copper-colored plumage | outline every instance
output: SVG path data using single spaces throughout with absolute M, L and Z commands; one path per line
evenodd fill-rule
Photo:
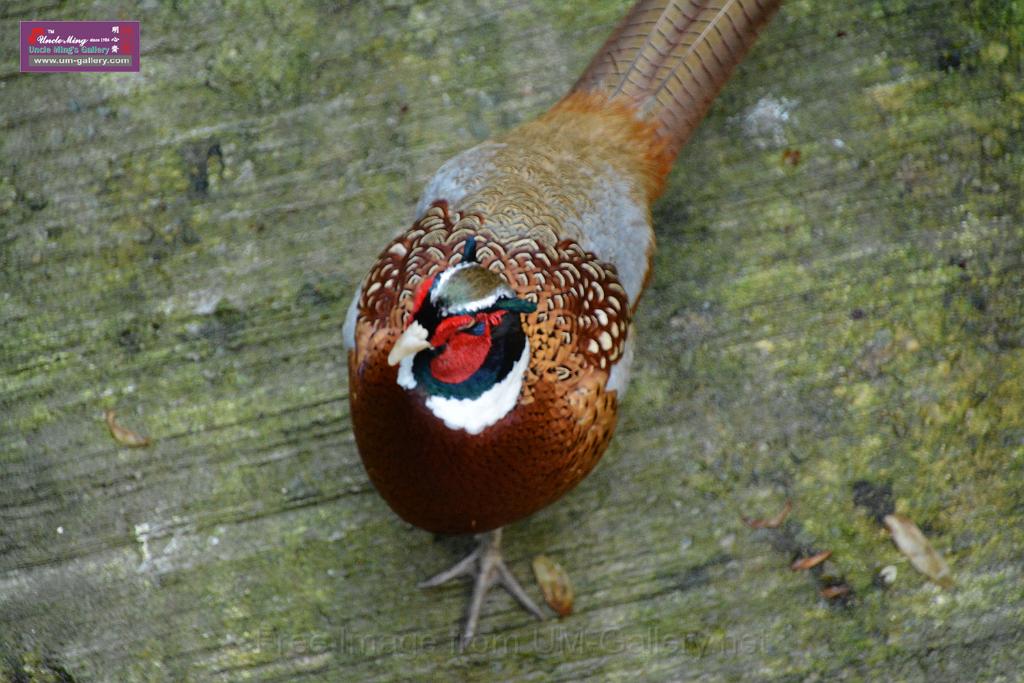
M 651 122 L 665 144 L 668 157 L 673 158 L 687 141 L 715 97 L 756 39 L 758 33 L 780 7 L 780 0 L 641 0 L 627 14 L 578 80 L 572 91 L 602 93 L 610 100 L 625 99 L 634 103 L 645 120 Z

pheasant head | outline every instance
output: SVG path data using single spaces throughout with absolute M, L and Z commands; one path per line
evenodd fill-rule
M 412 316 L 408 325 L 389 353 L 388 364 L 399 366 L 398 383 L 406 389 L 420 391 L 430 399 L 451 399 L 463 410 L 470 409 L 481 417 L 497 418 L 509 410 L 517 397 L 529 356 L 527 337 L 523 329 L 521 315 L 535 311 L 535 304 L 518 297 L 501 276 L 485 268 L 476 261 L 475 239 L 469 238 L 461 262 L 426 279 L 420 284 L 413 301 Z M 453 419 L 445 421 L 461 425 L 462 419 Z

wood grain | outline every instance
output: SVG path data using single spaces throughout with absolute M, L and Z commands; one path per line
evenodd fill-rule
M 349 422 L 340 328 L 352 289 L 382 245 L 409 222 L 420 186 L 447 156 L 542 112 L 566 92 L 628 7 L 624 0 L 577 3 L 445 0 L 434 3 L 142 3 L 133 13 L 142 23 L 142 72 L 137 75 L 20 75 L 14 71 L 18 19 L 120 16 L 123 4 L 23 0 L 0 8 L 0 569 L 0 680 L 619 680 L 990 679 L 1016 676 L 1024 633 L 1022 424 L 1024 232 L 1020 17 L 1001 4 L 789 2 L 759 40 L 687 147 L 654 213 L 659 242 L 652 284 L 638 313 L 637 366 L 618 432 L 601 466 L 566 499 L 505 532 L 507 556 L 521 580 L 541 552 L 568 570 L 576 591 L 573 616 L 536 625 L 501 595 L 487 607 L 478 644 L 462 657 L 453 650 L 469 587 L 419 591 L 414 584 L 467 552 L 470 539 L 433 538 L 400 522 L 373 492 L 358 462 Z M 947 595 L 913 572 L 875 519 L 889 507 L 913 520 L 949 563 L 957 586 Z M 147 448 L 120 448 L 103 422 L 105 409 L 154 442 Z M 749 530 L 740 519 L 771 517 L 789 498 L 794 508 L 779 530 Z M 832 549 L 819 571 L 790 572 L 795 557 Z M 825 601 L 818 592 L 840 580 L 852 588 L 843 601 Z M 889 564 L 899 570 L 891 587 L 875 578 Z

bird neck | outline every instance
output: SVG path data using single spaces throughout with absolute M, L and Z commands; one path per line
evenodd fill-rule
M 430 396 L 457 399 L 477 399 L 494 386 L 507 378 L 522 355 L 526 342 L 526 338 L 517 314 L 502 316 L 502 322 L 491 331 L 489 348 L 485 357 L 476 370 L 464 380 L 459 382 L 446 382 L 436 376 L 431 365 L 443 350 L 431 349 L 418 353 L 412 362 L 412 374 L 420 391 Z

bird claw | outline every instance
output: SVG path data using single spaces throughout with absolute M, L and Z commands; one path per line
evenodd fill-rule
M 464 630 L 459 643 L 460 651 L 465 651 L 475 634 L 484 600 L 488 591 L 495 585 L 499 585 L 506 589 L 520 604 L 524 608 L 539 620 L 545 620 L 545 615 L 528 595 L 505 564 L 500 547 L 502 529 L 498 529 L 481 535 L 479 545 L 474 551 L 450 568 L 418 584 L 422 588 L 436 587 L 456 578 L 470 575 L 474 580 L 474 587 Z

